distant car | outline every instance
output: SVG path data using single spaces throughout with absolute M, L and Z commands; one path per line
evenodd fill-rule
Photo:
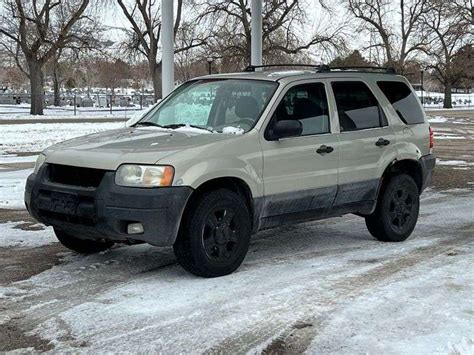
M 205 277 L 222 276 L 233 272 L 241 265 L 249 247 L 251 234 L 260 230 L 298 221 L 313 220 L 353 213 L 363 217 L 370 233 L 380 241 L 399 242 L 409 237 L 416 225 L 419 209 L 419 196 L 429 182 L 435 163 L 432 132 L 419 102 L 406 79 L 389 71 L 374 69 L 340 69 L 321 67 L 314 70 L 256 71 L 251 67 L 247 72 L 199 77 L 182 85 L 130 127 L 85 136 L 49 147 L 39 156 L 33 174 L 27 179 L 25 203 L 32 216 L 44 224 L 53 226 L 59 241 L 69 248 L 81 253 L 104 251 L 117 242 L 134 243 L 144 242 L 157 246 L 173 246 L 178 261 L 188 272 Z M 206 100 L 194 100 L 204 96 Z

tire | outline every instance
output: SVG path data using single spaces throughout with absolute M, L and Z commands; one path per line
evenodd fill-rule
M 107 250 L 114 245 L 114 242 L 108 241 L 99 241 L 83 239 L 80 239 L 69 234 L 59 229 L 55 228 L 54 231 L 56 236 L 62 245 L 69 249 L 82 254 L 91 254 L 96 253 Z
M 205 194 L 196 200 L 187 208 L 187 212 L 183 218 L 179 234 L 173 248 L 178 261 L 183 268 L 192 274 L 203 277 L 216 277 L 231 274 L 241 265 L 249 248 L 251 233 L 251 217 L 245 202 L 241 196 L 229 190 L 219 189 Z
M 419 197 L 420 193 L 418 187 L 412 177 L 405 174 L 401 174 L 393 177 L 389 180 L 386 186 L 382 187 L 377 203 L 375 211 L 365 219 L 367 227 L 372 236 L 381 241 L 388 242 L 400 242 L 406 240 L 413 231 L 416 225 L 419 212 Z

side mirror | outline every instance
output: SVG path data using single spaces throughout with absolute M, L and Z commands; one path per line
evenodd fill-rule
M 296 120 L 282 120 L 277 122 L 274 126 L 272 130 L 272 139 L 277 140 L 281 138 L 291 137 L 298 136 L 302 134 L 302 125 L 300 121 Z

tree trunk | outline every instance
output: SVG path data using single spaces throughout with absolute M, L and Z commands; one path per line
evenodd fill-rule
M 444 89 L 444 97 L 443 108 L 452 108 L 452 93 L 451 95 L 452 86 L 451 82 L 449 80 L 445 82 Z
M 30 115 L 43 115 L 44 101 L 44 78 L 42 70 L 43 70 L 42 65 L 35 60 L 33 59 L 27 61 L 29 71 L 30 87 L 31 100 L 31 104 Z
M 154 62 L 153 63 L 149 63 L 149 68 L 152 79 L 154 92 L 154 96 L 155 102 L 162 98 L 162 91 L 161 70 L 161 65 Z
M 60 81 L 58 73 L 56 68 L 54 68 L 53 71 L 53 81 L 54 101 L 54 106 L 61 106 L 60 87 Z

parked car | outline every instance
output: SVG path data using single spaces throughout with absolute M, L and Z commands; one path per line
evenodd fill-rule
M 147 243 L 157 246 L 173 246 L 178 261 L 188 272 L 205 277 L 222 276 L 233 272 L 240 266 L 248 250 L 251 235 L 258 231 L 288 223 L 332 217 L 352 213 L 364 218 L 369 232 L 380 241 L 401 242 L 410 236 L 417 222 L 421 193 L 429 182 L 435 163 L 432 132 L 420 104 L 407 80 L 403 76 L 377 69 L 341 69 L 320 67 L 313 70 L 257 71 L 251 66 L 247 72 L 200 77 L 183 84 L 130 127 L 85 136 L 51 146 L 40 155 L 26 186 L 25 203 L 32 216 L 44 224 L 53 226 L 59 241 L 67 247 L 81 253 L 105 251 L 115 243 Z M 194 97 L 207 97 L 204 102 Z

